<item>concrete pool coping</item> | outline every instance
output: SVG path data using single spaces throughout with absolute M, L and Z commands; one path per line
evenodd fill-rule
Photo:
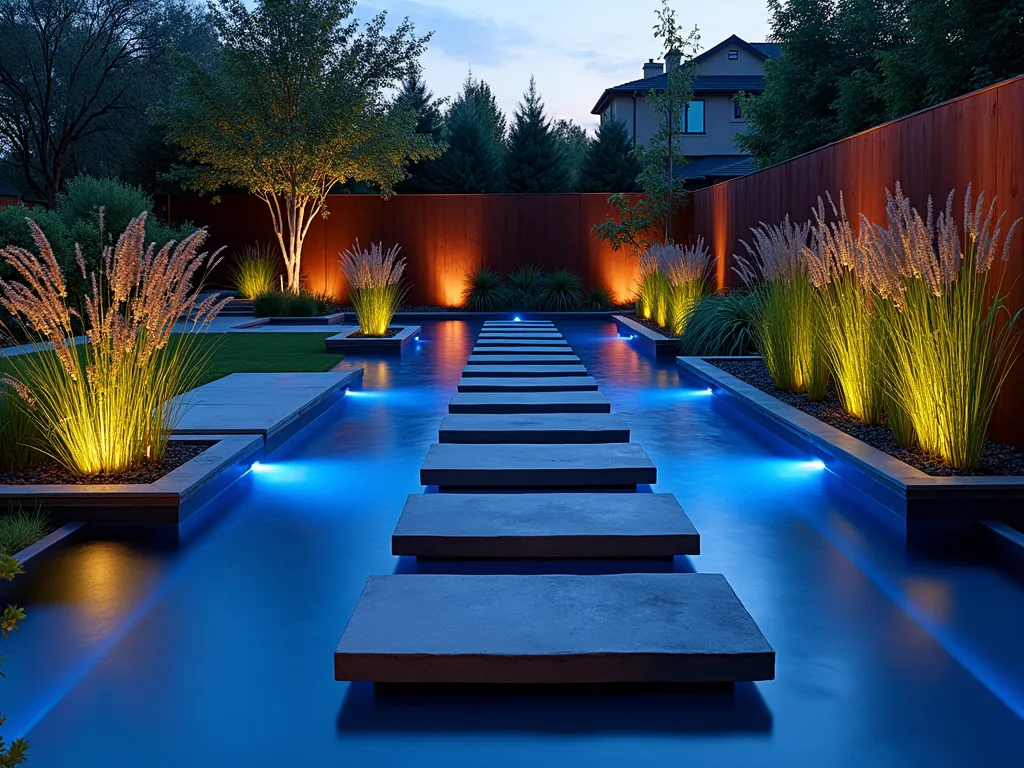
M 170 437 L 172 441 L 210 443 L 201 453 L 151 483 L 0 485 L 0 502 L 44 506 L 57 522 L 76 522 L 112 525 L 175 526 L 181 523 L 248 471 L 252 464 L 272 452 L 339 401 L 348 387 L 362 380 L 363 368 L 334 373 L 233 374 L 205 385 L 185 395 L 194 402 Z
M 969 524 L 996 519 L 1024 522 L 1024 476 L 933 477 L 866 443 L 779 400 L 708 362 L 716 357 L 677 357 L 677 366 L 709 384 L 715 395 L 724 395 L 726 401 L 794 446 L 809 451 L 825 462 L 828 469 L 883 505 L 896 515 L 904 530 L 916 523 L 936 523 Z
M 677 356 L 678 352 L 680 339 L 666 336 L 628 317 L 621 315 L 612 315 L 612 319 L 620 331 L 626 330 L 637 338 L 638 344 L 643 350 L 659 359 L 670 359 Z
M 13 558 L 23 565 L 47 551 L 71 539 L 86 525 L 81 522 L 72 522 L 65 524 L 33 543 L 13 554 Z

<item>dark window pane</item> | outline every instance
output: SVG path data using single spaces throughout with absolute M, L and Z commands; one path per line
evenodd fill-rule
M 734 100 L 734 119 L 740 119 L 743 117 L 742 112 L 742 108 L 741 104 L 738 100 Z
M 687 123 L 686 132 L 691 133 L 703 133 L 705 129 L 704 107 L 705 105 L 704 101 L 691 101 L 687 109 Z

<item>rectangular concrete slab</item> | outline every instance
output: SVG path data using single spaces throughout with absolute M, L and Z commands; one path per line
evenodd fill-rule
M 580 364 L 580 357 L 570 354 L 556 355 L 509 354 L 501 355 L 471 355 L 467 361 L 467 365 L 521 365 L 542 364 L 547 365 L 564 364 L 569 365 Z
M 657 482 L 657 468 L 640 445 L 627 443 L 589 445 L 499 444 L 478 445 L 466 444 L 432 444 L 420 470 L 420 484 L 438 486 L 444 489 L 509 488 L 628 488 Z
M 554 322 L 547 320 L 525 320 L 521 321 L 503 320 L 486 320 L 483 325 L 485 327 L 554 327 Z
M 611 409 L 610 402 L 602 393 L 596 391 L 564 392 L 545 393 L 460 393 L 453 396 L 449 404 L 449 413 L 489 413 L 498 414 L 523 413 L 609 413 Z
M 392 538 L 392 552 L 397 556 L 468 559 L 485 558 L 642 558 L 700 554 L 699 535 L 673 494 L 642 493 L 630 494 L 601 493 L 523 494 L 422 494 L 409 496 Z
M 439 443 L 481 444 L 567 444 L 580 443 L 589 444 L 630 442 L 630 429 L 619 415 L 608 413 L 585 414 L 449 414 L 444 418 L 439 431 Z
M 541 364 L 527 365 L 476 364 L 467 366 L 462 374 L 464 378 L 481 377 L 566 377 L 587 376 L 587 369 L 581 364 L 574 365 L 559 364 L 547 365 Z
M 369 577 L 335 653 L 335 679 L 387 683 L 478 684 L 721 683 L 775 679 L 775 653 L 724 577 L 717 574 L 509 575 L 447 575 L 407 574 Z
M 492 344 L 488 343 L 478 344 L 472 349 L 472 356 L 491 355 L 525 354 L 540 355 L 561 355 L 572 354 L 572 349 L 566 344 L 550 344 L 516 343 L 511 342 Z
M 458 392 L 546 392 L 569 391 L 594 391 L 598 389 L 597 381 L 592 377 L 586 376 L 573 376 L 571 377 L 518 377 L 500 378 L 496 377 L 466 378 L 459 379 Z
M 476 339 L 476 347 L 557 347 L 563 355 L 569 347 L 568 342 L 563 339 L 528 339 L 507 338 L 503 339 Z M 472 351 L 476 352 L 476 348 Z
M 506 332 L 500 331 L 490 332 L 484 331 L 479 334 L 478 341 L 502 340 L 507 339 L 521 340 L 522 339 L 545 340 L 563 340 L 562 334 L 555 332 Z

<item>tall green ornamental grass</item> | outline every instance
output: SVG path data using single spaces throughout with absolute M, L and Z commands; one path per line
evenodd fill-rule
M 996 214 L 995 199 L 985 208 L 982 194 L 973 206 L 970 186 L 965 196 L 962 237 L 953 218 L 954 193 L 950 193 L 944 211 L 934 218 L 931 198 L 924 218 L 914 209 L 897 184 L 894 194 L 887 191 L 887 227 L 873 225 L 863 218 L 862 227 L 871 256 L 872 282 L 887 305 L 881 315 L 887 335 L 888 352 L 884 383 L 887 394 L 913 429 L 921 448 L 961 470 L 976 467 L 982 455 L 992 414 L 1007 376 L 1020 353 L 1019 311 L 1013 315 L 1006 307 L 1001 268 L 992 273 L 998 257 L 1006 262 L 1017 221 L 1003 237 L 1004 213 Z
M 385 251 L 380 243 L 371 245 L 369 250 L 361 249 L 357 240 L 353 247 L 341 254 L 340 265 L 349 285 L 349 298 L 356 312 L 361 331 L 365 336 L 385 336 L 394 315 L 398 310 L 407 291 L 401 280 L 406 265 L 404 259 L 397 258 L 400 249 L 397 245 Z
M 233 286 L 243 298 L 254 299 L 279 288 L 281 272 L 281 258 L 280 251 L 268 244 L 258 242 L 243 248 L 233 266 L 229 276 Z
M 681 337 L 693 312 L 703 297 L 707 294 L 712 260 L 703 238 L 699 237 L 696 244 L 691 246 L 667 245 L 652 246 L 651 250 L 659 265 L 659 272 L 664 278 L 663 288 L 665 299 L 666 315 L 664 324 L 660 323 L 673 337 Z
M 826 194 L 832 214 L 831 221 L 827 215 L 825 203 L 819 196 L 811 236 L 811 246 L 803 251 L 811 282 L 817 288 L 815 322 L 819 344 L 836 385 L 839 399 L 847 412 L 869 424 L 881 422 L 884 410 L 881 370 L 882 328 L 871 295 L 867 251 L 862 240 L 853 235 L 841 194 L 838 209 L 830 196 Z
M 37 447 L 76 475 L 113 474 L 162 457 L 171 431 L 188 405 L 172 398 L 195 385 L 210 349 L 199 342 L 200 332 L 215 316 L 226 300 L 200 299 L 197 273 L 212 266 L 216 257 L 199 251 L 206 232 L 199 230 L 179 243 L 146 244 L 146 213 L 131 221 L 115 245 L 102 248 L 101 268 L 89 273 L 80 248 L 77 261 L 81 276 L 92 286 L 83 308 L 69 307 L 64 274 L 44 233 L 32 224 L 38 255 L 11 245 L 0 253 L 21 280 L 0 281 L 0 306 L 18 319 L 40 345 L 37 353 L 9 358 L 13 372 L 4 380 L 17 392 L 44 443 Z M 167 344 L 180 317 L 189 317 L 187 332 L 176 336 L 176 344 Z M 89 342 L 77 347 L 73 340 L 79 324 L 84 324 Z
M 667 300 L 668 286 L 668 280 L 661 271 L 661 265 L 653 248 L 648 248 L 641 254 L 639 259 L 640 279 L 637 289 L 636 312 L 638 316 L 660 327 L 667 326 L 668 310 Z
M 827 367 L 815 333 L 816 311 L 815 291 L 809 279 L 803 253 L 808 244 L 811 223 L 793 224 L 787 216 L 781 225 L 774 226 L 763 223 L 752 229 L 753 245 L 741 240 L 750 258 L 736 255 L 736 272 L 753 294 L 753 332 L 757 345 L 777 389 L 796 393 L 806 392 L 811 400 L 824 399 L 828 378 Z

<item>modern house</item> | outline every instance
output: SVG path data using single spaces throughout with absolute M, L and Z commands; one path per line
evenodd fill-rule
M 692 187 L 701 187 L 726 179 L 744 175 L 754 170 L 752 158 L 736 146 L 735 137 L 744 131 L 746 123 L 736 96 L 742 92 L 753 94 L 761 93 L 765 86 L 764 68 L 766 60 L 779 56 L 781 45 L 777 43 L 749 43 L 734 35 L 695 57 L 696 73 L 693 85 L 693 98 L 681 120 L 682 152 L 690 161 L 678 173 Z M 651 59 L 643 65 L 643 77 L 605 90 L 592 111 L 602 121 L 614 120 L 624 123 L 634 142 L 643 144 L 656 132 L 662 116 L 653 112 L 646 102 L 647 93 L 666 89 L 668 72 L 681 63 L 680 54 L 669 52 L 664 65 Z

